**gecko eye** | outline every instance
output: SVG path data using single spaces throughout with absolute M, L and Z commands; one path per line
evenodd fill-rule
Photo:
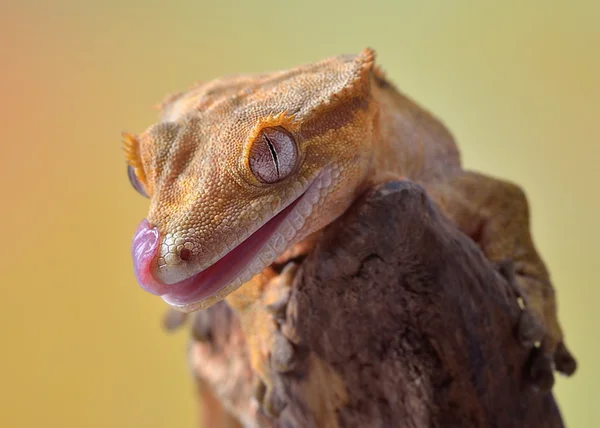
M 148 197 L 148 195 L 144 189 L 140 181 L 136 175 L 135 173 L 135 169 L 130 165 L 128 165 L 127 168 L 128 177 L 131 184 L 135 190 L 143 196 Z
M 252 172 L 256 178 L 265 183 L 275 183 L 287 177 L 292 171 L 296 165 L 298 156 L 296 144 L 291 134 L 281 127 L 263 128 L 252 144 L 249 155 L 249 165 Z

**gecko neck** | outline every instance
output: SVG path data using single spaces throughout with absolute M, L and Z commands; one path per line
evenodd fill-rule
M 376 80 L 373 84 L 373 96 L 378 104 L 377 122 L 375 128 L 377 132 L 373 139 L 373 159 L 370 175 L 384 177 L 374 181 L 387 181 L 391 177 L 406 178 L 416 181 L 432 181 L 443 178 L 460 171 L 460 158 L 457 146 L 450 132 L 442 122 L 400 92 L 390 84 Z

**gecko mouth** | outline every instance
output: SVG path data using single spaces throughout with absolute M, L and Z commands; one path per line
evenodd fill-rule
M 166 293 L 161 296 L 164 301 L 170 305 L 178 307 L 184 310 L 188 307 L 192 310 L 199 309 L 197 305 L 206 299 L 216 295 L 224 288 L 229 286 L 233 290 L 270 264 L 272 260 L 265 263 L 259 258 L 261 251 L 269 242 L 297 206 L 304 195 L 303 194 L 262 226 L 211 266 L 192 276 L 179 282 L 169 285 Z M 260 265 L 254 261 L 261 261 Z M 274 257 L 278 256 L 271 251 Z
M 206 308 L 220 300 L 267 267 L 288 248 L 314 231 L 304 228 L 305 221 L 313 212 L 314 207 L 321 199 L 324 192 L 328 192 L 332 182 L 332 174 L 329 168 L 322 169 L 300 195 L 288 205 L 210 266 L 175 283 L 167 284 L 157 279 L 152 273 L 152 266 L 160 241 L 160 236 L 157 228 L 150 225 L 147 220 L 141 222 L 133 238 L 132 253 L 136 278 L 143 289 L 162 298 L 168 304 L 185 312 L 189 312 Z M 318 220 L 312 227 L 320 228 Z

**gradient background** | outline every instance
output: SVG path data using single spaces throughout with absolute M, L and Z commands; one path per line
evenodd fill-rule
M 165 305 L 136 286 L 129 254 L 130 239 L 139 221 L 144 217 L 148 202 L 133 191 L 126 177 L 120 141 L 120 131 L 140 132 L 157 117 L 150 107 L 168 93 L 186 88 L 193 82 L 229 73 L 274 70 L 372 46 L 377 50 L 379 62 L 398 86 L 445 121 L 458 140 L 467 166 L 516 181 L 524 186 L 531 200 L 534 236 L 557 284 L 561 321 L 581 368 L 572 379 L 557 379 L 556 396 L 569 427 L 600 426 L 598 395 L 600 348 L 599 330 L 600 235 L 598 231 L 600 168 L 600 2 L 507 1 L 503 2 L 470 1 L 386 2 L 363 1 L 239 2 L 160 1 L 2 0 L 0 7 L 0 171 L 1 283 L 0 427 L 194 427 L 197 418 L 193 386 L 185 363 L 186 334 L 166 335 L 158 327 Z

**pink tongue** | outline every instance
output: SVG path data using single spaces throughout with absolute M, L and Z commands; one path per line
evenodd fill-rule
M 145 290 L 153 294 L 158 295 L 166 294 L 168 290 L 168 286 L 160 283 L 151 275 L 151 264 L 153 259 L 159 248 L 159 233 L 156 227 L 152 228 L 147 220 L 143 220 L 138 227 L 133 238 L 132 245 L 132 255 L 134 263 L 134 271 L 139 284 Z

